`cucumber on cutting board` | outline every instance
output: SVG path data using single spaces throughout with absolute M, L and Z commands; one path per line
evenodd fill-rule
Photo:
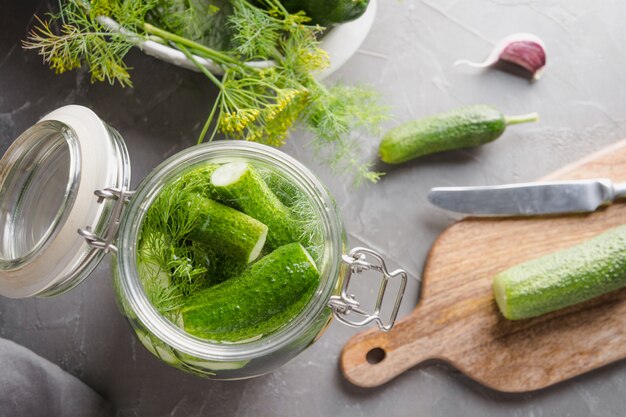
M 300 240 L 299 224 L 290 211 L 271 190 L 257 171 L 251 166 L 244 162 L 233 162 L 222 165 L 212 173 L 211 182 L 216 191 L 226 203 L 231 204 L 238 208 L 244 213 L 268 226 L 267 242 L 270 248 L 274 249 L 286 244 Z
M 391 164 L 398 164 L 421 156 L 449 150 L 478 146 L 492 141 L 500 137 L 508 125 L 529 122 L 539 120 L 536 113 L 519 116 L 506 116 L 496 109 L 487 105 L 474 105 L 408 122 L 393 129 L 386 133 L 381 142 L 379 149 L 379 154 L 382 161 Z
M 197 194 L 191 194 L 188 200 L 189 210 L 198 210 L 198 222 L 189 234 L 190 238 L 209 245 L 221 254 L 236 259 L 240 259 L 248 263 L 254 261 L 260 254 L 265 242 L 269 227 L 253 218 L 232 208 L 203 197 Z
M 317 286 L 319 281 L 319 274 L 314 262 L 304 247 L 298 243 L 291 243 L 275 250 L 247 268 L 242 274 L 193 295 L 187 300 L 181 310 L 185 331 L 193 335 L 207 339 L 222 341 L 237 341 L 249 339 L 274 330 L 289 319 L 285 314 L 296 315 L 299 311 L 294 311 L 294 305 L 301 309 Z
M 498 306 L 505 318 L 512 320 L 524 319 L 537 316 L 582 302 L 617 289 L 626 286 L 626 225 L 612 229 L 578 245 L 518 265 L 496 275 L 493 282 L 493 291 Z

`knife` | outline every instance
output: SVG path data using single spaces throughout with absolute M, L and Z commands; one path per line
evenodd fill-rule
M 458 187 L 440 187 L 432 188 L 428 195 L 429 202 L 437 206 L 452 211 L 466 214 L 496 216 L 532 215 L 591 212 L 621 197 L 626 197 L 626 183 L 614 184 L 610 179 L 597 179 L 525 183 L 490 186 Z

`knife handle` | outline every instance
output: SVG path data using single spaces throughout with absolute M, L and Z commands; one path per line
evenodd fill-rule
M 614 199 L 625 198 L 626 196 L 626 183 L 619 183 L 613 185 L 614 197 Z

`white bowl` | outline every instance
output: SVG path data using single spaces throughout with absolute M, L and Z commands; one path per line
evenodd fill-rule
M 328 53 L 330 60 L 330 65 L 316 76 L 320 80 L 330 75 L 343 65 L 359 48 L 369 32 L 375 18 L 377 7 L 377 0 L 370 0 L 369 6 L 363 15 L 356 20 L 336 26 L 327 31 L 321 41 L 321 48 Z M 149 41 L 141 41 L 136 44 L 143 52 L 160 60 L 198 72 L 200 71 L 191 60 L 190 60 L 180 51 L 157 42 L 148 40 Z M 223 70 L 211 60 L 194 55 L 194 59 L 215 74 L 219 75 L 223 74 Z M 113 20 L 106 17 L 100 17 L 99 22 L 111 30 L 116 32 L 125 31 Z M 254 61 L 247 64 L 251 66 L 265 68 L 273 65 L 273 61 Z M 126 34 L 133 36 L 132 32 Z

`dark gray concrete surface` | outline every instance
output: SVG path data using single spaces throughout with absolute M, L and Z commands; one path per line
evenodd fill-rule
M 556 0 L 381 0 L 375 26 L 359 52 L 327 82 L 372 83 L 393 108 L 394 123 L 468 104 L 490 103 L 511 114 L 538 111 L 541 123 L 513 127 L 501 139 L 480 149 L 443 153 L 390 169 L 380 184 L 353 189 L 347 177 L 333 175 L 313 157 L 305 136 L 295 131 L 284 149 L 314 170 L 327 183 L 343 211 L 351 245 L 365 244 L 386 254 L 393 266 L 403 267 L 413 275 L 401 314 L 407 314 L 418 300 L 419 276 L 427 251 L 438 234 L 455 220 L 426 203 L 427 189 L 439 185 L 473 185 L 532 180 L 626 136 L 626 61 L 625 38 L 626 4 L 620 1 Z M 115 304 L 109 267 L 106 260 L 85 283 L 69 293 L 52 299 L 0 300 L 0 336 L 20 343 L 79 377 L 110 401 L 122 416 L 455 416 L 622 416 L 626 407 L 626 362 L 620 362 L 539 392 L 515 395 L 501 394 L 476 384 L 445 364 L 430 364 L 417 367 L 381 388 L 367 390 L 354 387 L 342 379 L 337 362 L 342 345 L 355 331 L 335 323 L 316 345 L 288 365 L 270 375 L 246 381 L 213 382 L 182 373 L 158 361 L 139 344 Z M 135 186 L 160 161 L 193 144 L 216 92 L 201 75 L 179 69 L 132 51 L 127 60 L 133 68 L 134 89 L 92 83 L 84 70 L 59 76 L 50 71 L 36 54 L 19 48 L 35 12 L 46 7 L 41 1 L 2 0 L 0 11 L 0 145 L 3 150 L 42 115 L 64 104 L 85 104 L 122 133 L 130 151 Z M 480 71 L 451 65 L 459 58 L 483 59 L 500 37 L 516 32 L 532 32 L 543 38 L 548 47 L 548 67 L 542 80 L 535 83 L 498 71 Z M 374 158 L 379 137 L 365 137 L 363 151 Z M 363 295 L 372 290 L 361 286 Z

